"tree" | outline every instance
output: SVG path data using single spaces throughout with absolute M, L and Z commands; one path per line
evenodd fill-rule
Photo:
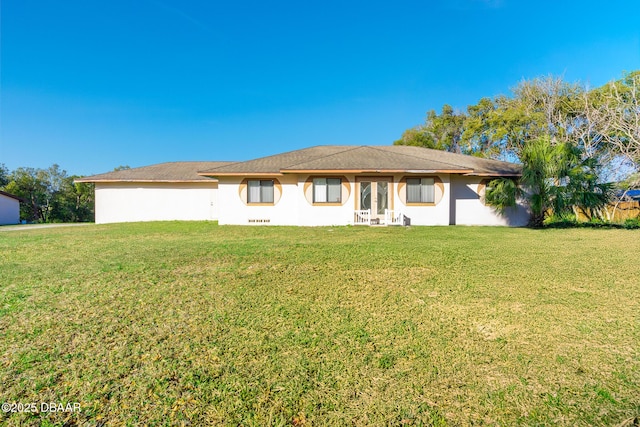
M 429 111 L 424 124 L 405 131 L 400 139 L 394 142 L 395 145 L 411 145 L 459 153 L 463 152 L 463 148 L 461 144 L 466 116 L 464 113 L 456 112 L 450 105 L 444 105 L 439 116 L 434 110 Z
M 437 146 L 435 142 L 427 130 L 426 130 L 424 125 L 420 125 L 413 128 L 408 129 L 404 131 L 400 139 L 394 142 L 394 145 L 398 145 L 417 146 L 434 149 L 443 149 Z
M 4 164 L 0 164 L 0 189 L 7 185 L 9 181 L 9 171 Z
M 610 147 L 615 155 L 622 156 L 637 172 L 640 168 L 640 70 L 627 74 L 620 80 L 611 82 L 603 87 L 593 91 L 591 99 L 590 111 L 594 121 L 598 122 L 599 132 L 603 139 Z
M 624 156 L 638 168 L 640 168 L 640 70 L 627 74 L 624 78 L 607 86 L 605 101 L 602 105 L 605 115 L 608 119 L 611 131 L 607 133 L 607 139 L 616 149 L 620 154 Z
M 584 105 L 594 145 L 600 153 L 600 158 L 604 165 L 610 181 L 617 181 L 621 191 L 615 201 L 613 212 L 606 211 L 609 217 L 614 217 L 616 209 L 628 190 L 640 187 L 639 170 L 640 172 L 640 71 L 636 71 L 626 74 L 622 78 L 590 91 L 585 98 Z
M 494 98 L 482 98 L 477 104 L 468 106 L 466 114 L 455 112 L 451 106 L 445 104 L 440 115 L 433 111 L 428 112 L 425 123 L 406 132 L 395 144 L 417 145 L 449 151 L 493 158 L 510 159 L 519 158 L 520 152 L 529 142 L 546 135 L 550 137 L 553 145 L 569 142 L 579 146 L 579 135 L 576 131 L 580 129 L 584 119 L 581 102 L 581 95 L 587 92 L 583 85 L 566 83 L 563 79 L 549 76 L 530 80 L 524 80 L 512 89 L 513 96 L 498 96 Z
M 41 206 L 41 215 L 43 222 L 57 222 L 62 219 L 63 215 L 60 215 L 61 195 L 64 186 L 65 186 L 68 176 L 66 171 L 61 169 L 56 163 L 47 169 L 43 170 L 38 170 L 38 178 L 41 180 L 45 187 L 44 202 Z
M 613 184 L 602 182 L 599 175 L 602 168 L 595 157 L 585 157 L 581 149 L 567 142 L 557 147 L 558 153 L 558 169 L 554 189 L 555 193 L 553 198 L 554 204 L 554 213 L 562 215 L 571 211 L 577 215 L 580 210 L 589 220 L 597 216 L 602 217 L 601 209 L 605 207 L 611 199 L 613 192 Z
M 396 144 L 410 144 L 530 164 L 529 172 L 543 174 L 548 178 L 532 182 L 535 190 L 531 198 L 532 208 L 546 208 L 534 215 L 533 222 L 540 224 L 547 212 L 563 213 L 569 210 L 583 210 L 588 217 L 599 214 L 603 197 L 612 195 L 603 182 L 623 181 L 627 176 L 636 176 L 640 168 L 640 70 L 625 74 L 621 79 L 595 89 L 579 83 L 569 83 L 558 77 L 549 76 L 522 81 L 511 90 L 512 95 L 483 98 L 476 104 L 468 106 L 466 114 L 454 114 L 452 108 L 446 105 L 440 115 L 430 111 L 424 124 L 406 132 Z M 499 207 L 518 194 L 513 182 L 503 180 L 495 191 L 502 196 L 492 202 Z M 627 180 L 629 188 L 640 187 L 640 180 Z M 546 172 L 536 159 L 548 163 Z M 545 140 L 548 146 L 542 147 L 541 140 Z M 508 189 L 511 195 L 505 199 Z M 524 176 L 520 182 L 527 183 Z
M 64 222 L 87 222 L 94 221 L 94 183 L 76 183 L 73 181 L 81 176 L 71 176 L 66 178 L 60 196 L 60 203 L 57 212 L 57 219 Z
M 19 168 L 8 174 L 5 190 L 26 200 L 20 207 L 22 219 L 34 222 L 68 222 L 93 221 L 94 217 L 93 209 L 94 191 L 94 184 L 74 183 L 75 176 L 68 176 L 66 171 L 55 164 L 47 169 Z
M 483 98 L 475 105 L 467 106 L 467 117 L 464 124 L 464 131 L 462 135 L 463 144 L 467 147 L 468 154 L 491 158 L 500 158 L 505 150 L 503 139 L 498 136 L 494 121 L 495 119 L 498 106 L 497 102 L 489 98 Z
M 495 98 L 493 107 L 486 101 L 482 101 L 476 106 L 469 107 L 470 117 L 478 116 L 475 125 L 472 119 L 467 127 L 467 139 L 480 138 L 488 141 L 484 145 L 500 152 L 500 157 L 504 159 L 520 158 L 520 153 L 527 144 L 542 137 L 548 137 L 552 145 L 568 143 L 577 146 L 583 146 L 582 138 L 586 136 L 583 129 L 586 122 L 582 98 L 587 91 L 584 86 L 578 83 L 569 83 L 558 77 L 549 76 L 522 81 L 512 89 L 513 96 L 500 96 Z
M 74 179 L 78 176 L 68 176 L 66 171 L 60 169 L 56 164 L 44 171 L 43 176 L 48 188 L 46 216 L 45 222 L 80 222 L 93 221 L 93 200 L 94 188 L 93 184 L 81 183 L 74 183 Z
M 502 211 L 509 207 L 515 207 L 518 197 L 523 197 L 527 200 L 531 213 L 530 226 L 541 227 L 546 217 L 553 214 L 559 215 L 580 210 L 590 217 L 607 204 L 611 195 L 612 185 L 600 182 L 598 174 L 600 167 L 595 158 L 583 158 L 580 149 L 568 142 L 553 145 L 548 136 L 539 138 L 525 145 L 521 153 L 523 172 L 519 182 L 504 178 L 492 180 L 487 187 L 485 194 L 486 203 Z
M 26 200 L 26 203 L 21 203 L 20 208 L 20 214 L 21 218 L 29 221 L 44 221 L 42 214 L 41 207 L 46 201 L 46 185 L 42 180 L 38 169 L 21 167 L 13 171 L 9 176 L 9 181 L 5 188 L 6 191 L 22 198 Z

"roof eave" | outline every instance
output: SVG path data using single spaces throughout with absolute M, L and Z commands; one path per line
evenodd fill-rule
M 298 174 L 305 173 L 313 174 L 322 173 L 352 173 L 356 174 L 369 173 L 393 173 L 416 174 L 450 173 L 458 173 L 462 174 L 472 172 L 472 169 L 422 169 L 418 170 L 396 169 L 282 169 L 281 173 L 294 173 Z
M 400 172 L 396 170 L 384 169 L 283 169 L 280 171 L 284 174 L 342 174 L 346 173 L 350 174 L 373 173 L 387 173 Z
M 471 173 L 467 173 L 463 175 L 468 176 L 489 177 L 520 177 L 523 175 L 520 173 L 487 173 L 473 172 Z
M 281 169 L 280 172 L 204 172 L 198 172 L 198 175 L 210 177 L 211 176 L 273 176 L 282 176 L 286 174 L 360 174 L 383 173 L 425 174 L 444 173 L 467 174 L 472 173 L 474 169 L 414 169 L 410 170 L 404 169 Z
M 465 174 L 473 172 L 473 170 L 471 169 L 436 169 L 434 170 L 407 170 L 402 172 L 412 174 L 437 173 L 461 174 Z
M 0 191 L 0 195 L 6 196 L 7 197 L 18 201 L 22 203 L 26 203 L 29 202 L 25 199 L 19 196 L 9 193 L 2 191 Z
M 170 180 L 148 179 L 77 179 L 73 181 L 76 183 L 201 183 L 216 182 L 215 178 L 208 180 L 203 179 L 183 180 Z
M 282 176 L 284 173 L 276 172 L 198 172 L 198 175 L 207 177 L 230 176 Z

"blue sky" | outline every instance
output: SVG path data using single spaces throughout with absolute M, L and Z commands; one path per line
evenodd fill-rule
M 3 0 L 1 4 L 1 39 L 0 162 L 12 169 L 22 166 L 46 168 L 55 162 L 70 173 L 83 175 L 106 172 L 120 165 L 139 166 L 175 160 L 243 160 L 321 144 L 389 145 L 408 128 L 423 122 L 426 112 L 448 103 L 461 110 L 485 96 L 505 94 L 521 80 L 552 74 L 598 86 L 640 67 L 640 1 L 583 1 L 455 0 L 413 1 L 278 1 L 70 0 Z

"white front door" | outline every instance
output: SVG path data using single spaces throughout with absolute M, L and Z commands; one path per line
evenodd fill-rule
M 359 182 L 360 186 L 360 209 L 363 210 L 371 209 L 371 218 L 374 219 L 384 220 L 385 210 L 390 208 L 391 190 L 391 178 L 372 178 L 370 179 L 364 178 Z

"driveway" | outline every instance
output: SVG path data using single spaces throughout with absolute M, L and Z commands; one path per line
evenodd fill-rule
M 14 231 L 27 230 L 47 228 L 68 227 L 82 226 L 93 225 L 93 223 L 58 223 L 54 224 L 24 224 L 0 226 L 0 232 L 7 231 Z

